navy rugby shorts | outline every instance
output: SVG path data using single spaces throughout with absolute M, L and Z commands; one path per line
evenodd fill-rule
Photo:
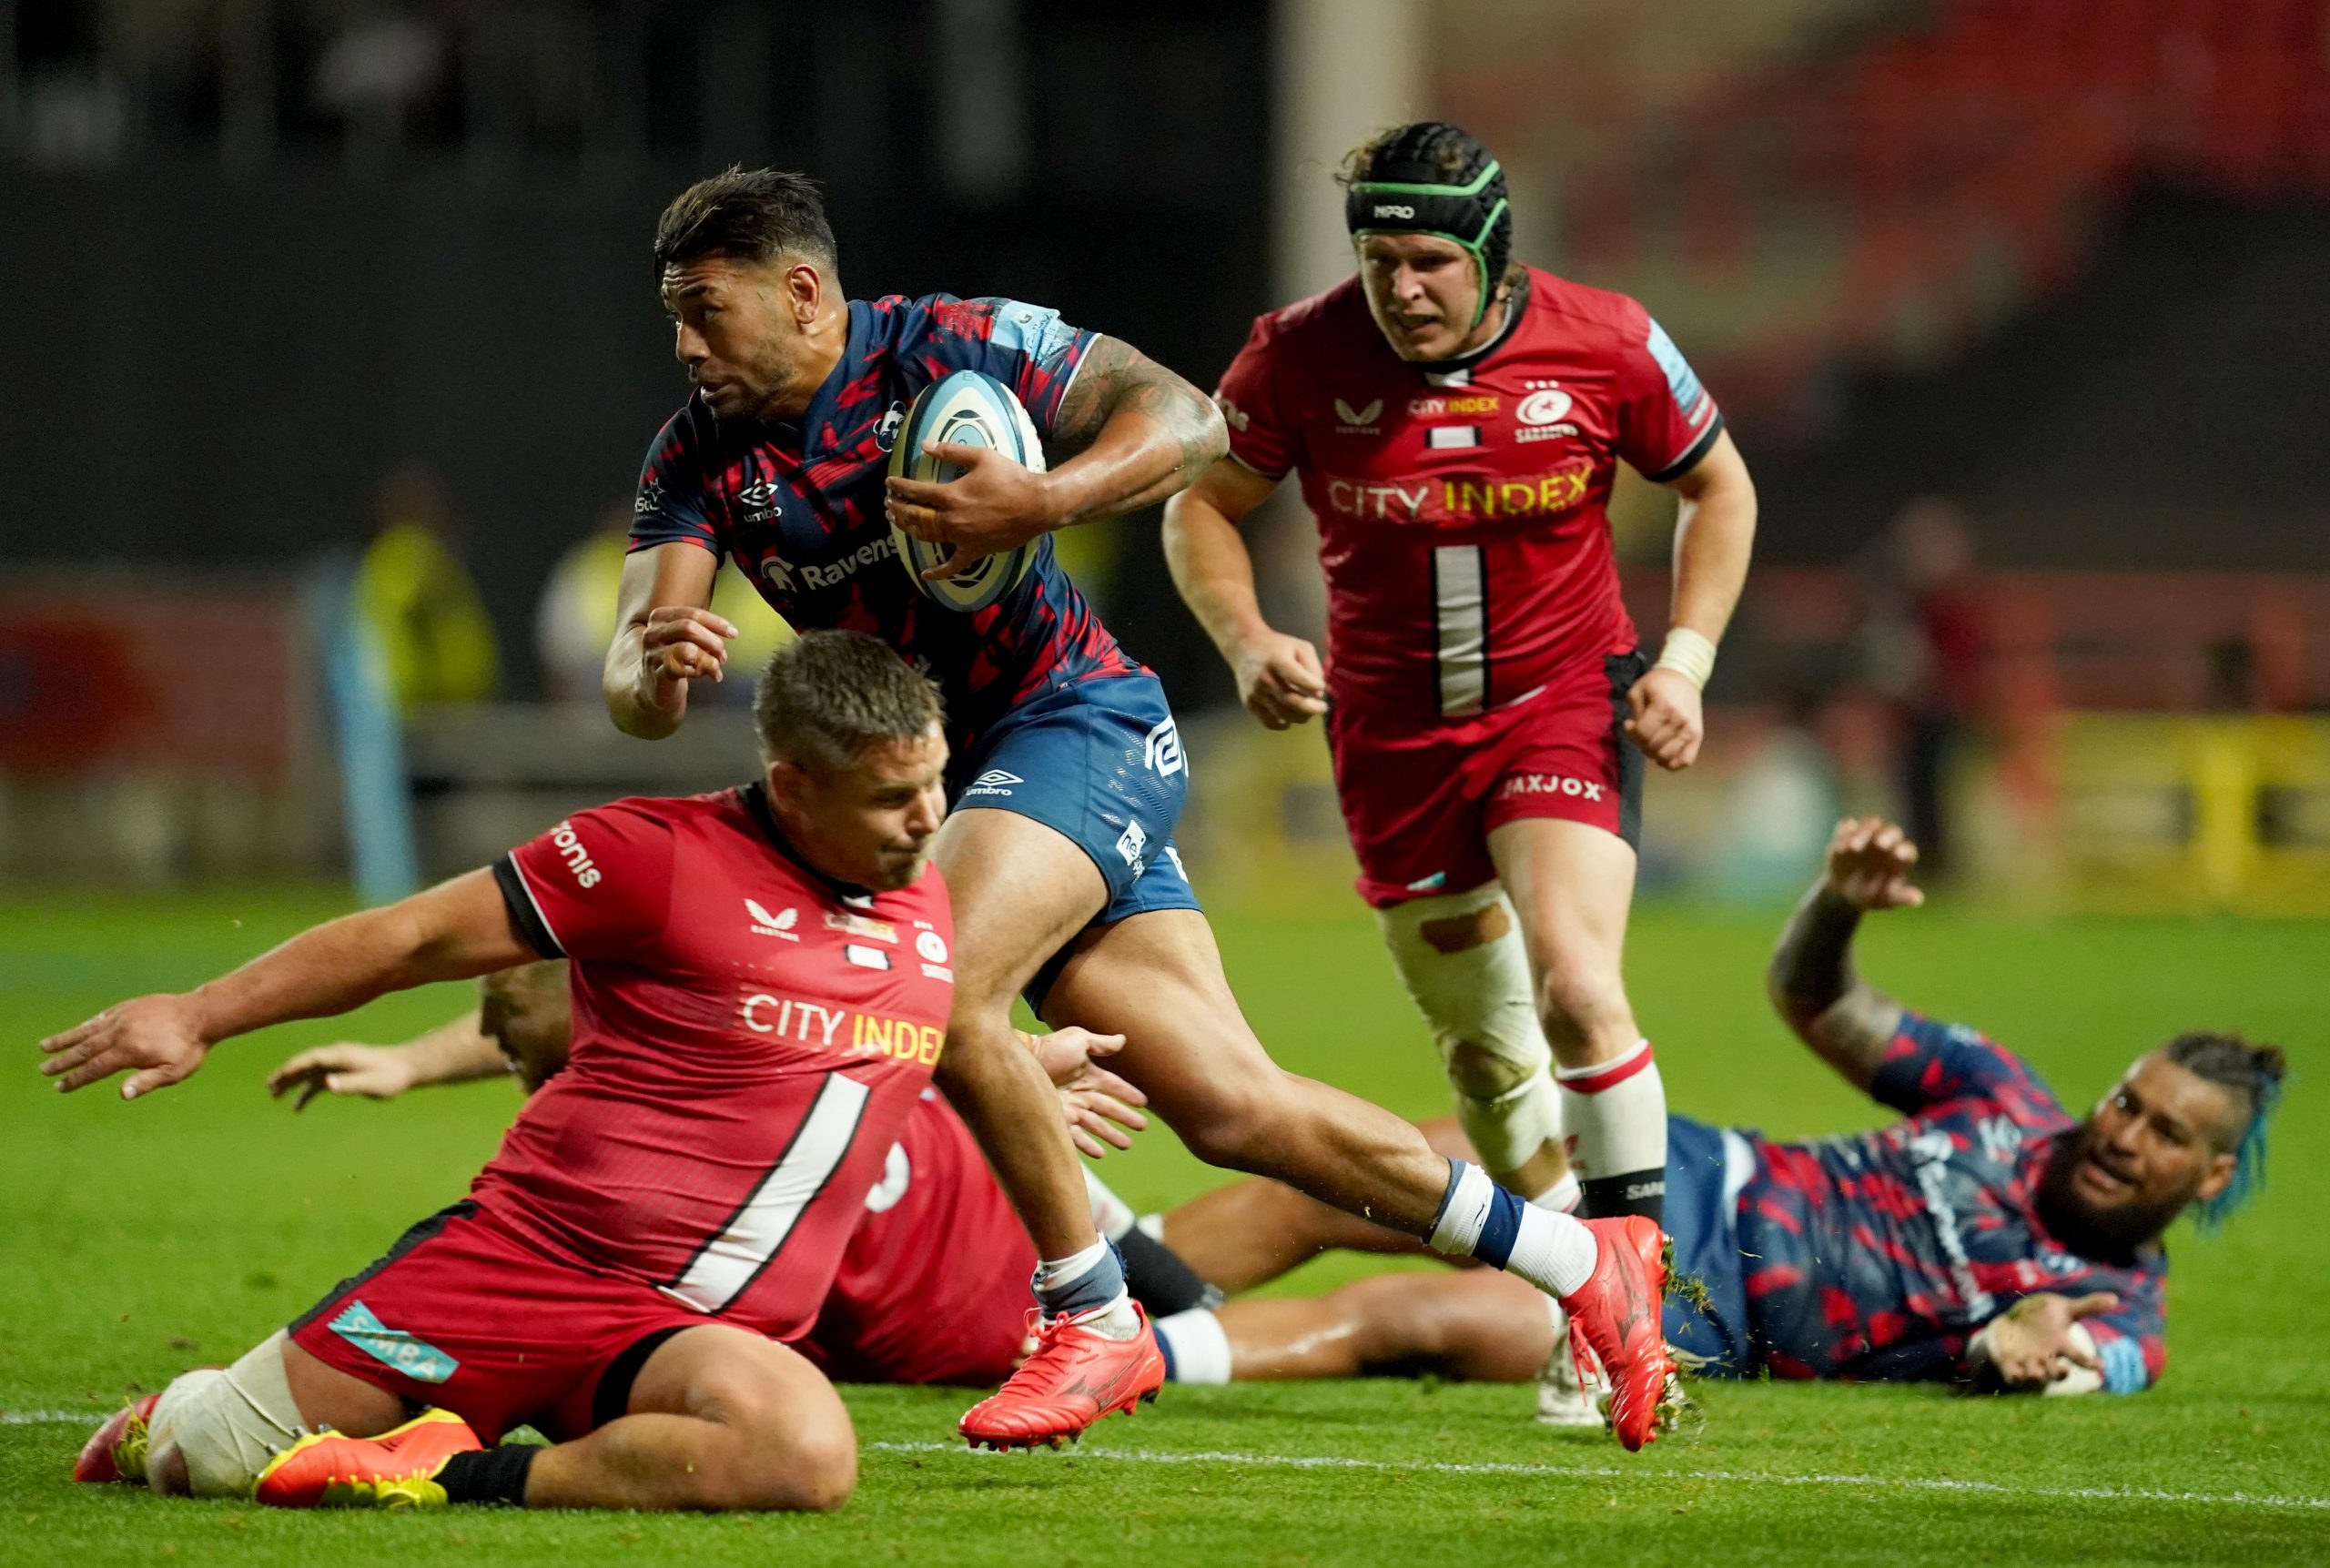
M 1147 673 L 1073 683 L 1013 709 L 977 738 L 952 771 L 951 810 L 1008 810 L 1046 824 L 1070 839 L 1092 860 L 1105 880 L 1109 900 L 1092 924 L 1104 926 L 1154 909 L 1200 909 L 1171 837 L 1187 798 L 1189 772 L 1177 727 L 1158 679 Z M 1057 956 L 1028 987 L 1031 1000 L 1041 996 L 1057 973 Z

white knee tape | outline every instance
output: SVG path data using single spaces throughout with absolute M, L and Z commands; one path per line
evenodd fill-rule
M 176 1379 L 157 1402 L 149 1425 L 149 1454 L 173 1445 L 185 1466 L 192 1495 L 204 1498 L 247 1497 L 258 1474 L 276 1455 L 304 1433 L 305 1428 L 289 1386 L 281 1355 L 286 1332 L 279 1330 L 227 1369 L 204 1369 Z
M 1383 936 L 1407 989 L 1430 1028 L 1456 1096 L 1458 1117 L 1485 1166 L 1497 1170 L 1514 1170 L 1561 1132 L 1559 1098 L 1549 1076 L 1551 1056 L 1537 1015 L 1528 965 L 1518 927 L 1500 888 L 1493 885 L 1468 893 L 1408 901 L 1378 912 Z M 1423 928 L 1429 923 L 1482 916 L 1494 910 L 1502 915 L 1503 932 L 1491 941 L 1453 952 L 1444 952 L 1425 938 Z

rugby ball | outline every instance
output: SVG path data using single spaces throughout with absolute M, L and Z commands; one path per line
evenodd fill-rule
M 940 483 L 950 482 L 965 471 L 960 465 L 937 460 L 924 452 L 926 443 L 935 441 L 993 449 L 1019 465 L 1040 471 L 1046 467 L 1040 438 L 1029 417 L 1008 386 L 975 369 L 957 370 L 924 389 L 912 402 L 895 438 L 888 466 L 888 475 Z M 921 573 L 950 558 L 952 548 L 918 540 L 892 524 L 896 556 L 921 592 L 946 608 L 965 613 L 990 607 L 1023 578 L 1043 545 L 1042 536 L 1008 551 L 981 558 L 963 573 L 943 580 L 926 580 Z

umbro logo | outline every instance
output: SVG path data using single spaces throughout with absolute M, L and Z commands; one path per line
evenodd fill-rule
M 743 511 L 744 521 L 759 525 L 782 519 L 781 491 L 775 484 L 767 481 L 758 481 L 742 489 L 735 499 Z
M 999 768 L 984 771 L 962 792 L 963 796 L 989 795 L 1009 796 L 1017 786 L 1024 784 L 1027 781 L 1019 775 Z
M 751 897 L 745 897 L 744 902 L 753 924 L 752 928 L 755 934 L 797 941 L 799 937 L 793 932 L 799 917 L 797 909 L 789 906 L 775 914 Z

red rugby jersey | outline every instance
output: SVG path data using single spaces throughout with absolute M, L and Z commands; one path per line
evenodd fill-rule
M 934 1089 L 924 1093 L 865 1203 L 863 1219 L 845 1252 L 832 1292 L 799 1350 L 837 1381 L 977 1386 L 1002 1381 L 1024 1354 L 1030 1279 L 1038 1265 L 1037 1251 L 965 1123 Z
M 532 1097 L 471 1189 L 477 1200 L 554 1256 L 654 1287 L 683 1304 L 775 1337 L 795 1335 L 815 1319 L 872 1185 L 940 1053 L 952 996 L 952 927 L 947 889 L 935 868 L 900 892 L 869 894 L 826 878 L 796 857 L 756 786 L 684 799 L 633 798 L 573 814 L 495 866 L 516 927 L 545 956 L 572 958 L 572 1040 L 569 1066 Z
M 1259 319 L 1218 389 L 1234 458 L 1270 479 L 1294 471 L 1320 527 L 1329 596 L 1330 688 L 1337 700 L 1377 717 L 1424 726 L 1472 718 L 1534 694 L 1565 662 L 1628 651 L 1636 638 L 1620 598 L 1606 508 L 1619 459 L 1658 481 L 1681 475 L 1706 455 L 1723 426 L 1720 413 L 1673 343 L 1636 301 L 1529 268 L 1526 296 L 1491 346 L 1460 362 L 1418 365 L 1399 359 L 1373 324 L 1357 278 Z

